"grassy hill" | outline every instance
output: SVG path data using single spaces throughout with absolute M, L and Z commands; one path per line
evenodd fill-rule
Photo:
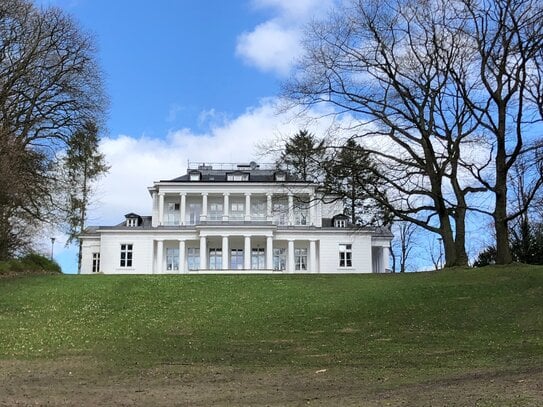
M 197 367 L 203 371 L 233 369 L 242 374 L 317 374 L 319 381 L 327 375 L 337 383 L 365 383 L 365 391 L 372 393 L 438 381 L 503 373 L 541 376 L 543 361 L 543 267 L 513 266 L 399 275 L 299 275 L 234 276 L 42 276 L 2 279 L 0 286 L 0 360 L 36 364 L 81 357 L 124 380 L 161 366 Z M 527 392 L 519 399 L 524 405 L 535 397 L 533 392 Z M 482 385 L 477 394 L 486 394 Z

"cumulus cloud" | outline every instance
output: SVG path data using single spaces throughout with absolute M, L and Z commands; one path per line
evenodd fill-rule
M 236 54 L 242 58 L 248 64 L 253 65 L 264 71 L 271 71 L 283 76 L 287 75 L 296 59 L 301 54 L 301 49 L 298 30 L 282 26 L 278 21 L 269 21 L 259 25 L 252 31 L 241 34 L 238 38 L 236 49 Z
M 277 115 L 278 99 L 272 98 L 262 101 L 260 105 L 249 109 L 238 117 L 228 120 L 220 121 L 204 133 L 197 133 L 190 129 L 181 129 L 171 132 L 164 138 L 152 138 L 145 136 L 121 135 L 117 137 L 103 139 L 100 148 L 111 168 L 109 172 L 98 184 L 97 201 L 89 213 L 89 224 L 111 225 L 122 221 L 125 213 L 134 212 L 144 215 L 151 215 L 151 198 L 147 190 L 155 181 L 174 178 L 186 172 L 187 161 L 198 162 L 238 162 L 261 161 L 259 145 L 273 146 L 289 136 L 306 127 L 317 135 L 322 135 L 330 131 L 334 118 L 320 120 L 311 126 L 308 120 L 297 116 L 295 111 Z M 324 112 L 313 112 L 321 117 Z
M 301 41 L 303 27 L 310 19 L 314 18 L 330 8 L 335 0 L 253 0 L 252 5 L 258 9 L 271 9 L 275 15 L 270 19 L 258 25 L 251 30 L 243 33 L 237 38 L 236 55 L 243 59 L 247 64 L 255 66 L 260 70 L 273 72 L 281 76 L 286 76 L 302 52 Z

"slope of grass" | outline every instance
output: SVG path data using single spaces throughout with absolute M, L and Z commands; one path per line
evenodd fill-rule
M 346 366 L 364 376 L 394 371 L 400 375 L 423 378 L 443 374 L 479 370 L 520 369 L 541 366 L 543 362 L 543 267 L 515 266 L 401 275 L 366 275 L 190 276 L 37 276 L 0 280 L 0 359 L 53 359 L 65 356 L 87 356 L 129 372 L 131 368 L 167 363 L 228 365 L 245 369 L 325 368 Z

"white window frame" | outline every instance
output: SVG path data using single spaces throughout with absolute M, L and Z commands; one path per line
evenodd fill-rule
M 136 227 L 138 222 L 138 219 L 136 218 L 127 218 L 126 222 L 126 226 L 129 227 Z
M 187 266 L 188 270 L 199 270 L 200 266 L 200 249 L 198 248 L 191 247 L 187 248 Z
M 288 223 L 288 203 L 281 201 L 279 202 L 274 202 L 272 206 L 272 213 L 275 224 L 280 225 L 287 225 Z
M 294 250 L 295 270 L 298 271 L 306 271 L 307 269 L 307 248 L 295 248 Z
M 266 217 L 267 206 L 267 202 L 263 200 L 255 200 L 251 202 L 251 213 L 253 218 L 256 219 L 265 219 Z
M 210 248 L 208 252 L 209 255 L 208 260 L 208 268 L 211 270 L 218 270 L 222 269 L 222 248 Z
M 287 249 L 285 248 L 274 248 L 273 251 L 273 269 L 276 271 L 282 271 L 286 270 L 287 260 Z
M 133 244 L 131 243 L 121 243 L 120 248 L 120 256 L 119 267 L 121 268 L 128 269 L 133 267 Z
M 213 220 L 217 221 L 218 220 L 222 220 L 222 218 L 224 214 L 223 207 L 223 203 L 222 203 L 213 202 L 209 204 L 209 220 Z
M 244 219 L 245 213 L 245 204 L 242 202 L 231 202 L 230 205 L 230 218 L 233 219 Z
M 198 172 L 194 172 L 196 173 L 191 173 L 189 178 L 191 182 L 192 181 L 200 181 L 201 177 L 201 174 Z
M 202 207 L 201 204 L 195 203 L 190 203 L 189 205 L 188 203 L 187 220 L 186 218 L 187 224 L 192 225 L 199 224 L 200 222 L 200 216 L 202 211 Z
M 286 174 L 284 173 L 276 173 L 275 176 L 275 181 L 282 182 L 286 181 Z
M 335 222 L 335 227 L 338 228 L 346 228 L 346 220 L 344 219 L 336 219 Z
M 249 174 L 243 173 L 237 173 L 239 174 L 233 173 L 235 174 L 229 173 L 231 174 L 227 174 L 227 181 L 248 181 L 249 179 Z
M 179 270 L 179 249 L 177 248 L 166 248 L 166 269 L 169 271 L 175 270 Z
M 92 255 L 92 269 L 91 269 L 93 273 L 97 273 L 100 272 L 100 252 L 93 252 Z
M 232 248 L 230 251 L 230 269 L 239 270 L 243 269 L 244 265 L 244 253 L 243 249 Z
M 265 252 L 264 248 L 252 248 L 251 253 L 251 269 L 256 270 L 261 269 L 265 269 Z
M 340 243 L 339 246 L 339 268 L 352 268 L 352 244 L 344 243 Z

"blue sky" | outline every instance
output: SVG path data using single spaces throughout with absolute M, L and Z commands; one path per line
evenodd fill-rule
M 289 76 L 294 62 L 301 52 L 301 39 L 304 25 L 327 12 L 336 0 L 215 0 L 206 2 L 163 0 L 148 1 L 136 0 L 36 0 L 38 5 L 60 7 L 75 18 L 85 30 L 94 35 L 98 49 L 98 59 L 104 74 L 110 105 L 106 132 L 100 146 L 111 169 L 96 185 L 95 199 L 89 211 L 89 225 L 112 225 L 123 221 L 126 212 L 150 215 L 151 201 L 147 189 L 154 181 L 173 178 L 185 173 L 187 161 L 206 162 L 228 162 L 269 161 L 269 157 L 261 157 L 262 146 L 274 146 L 303 127 L 321 137 L 337 126 L 348 128 L 350 118 L 346 116 L 334 123 L 327 107 L 318 107 L 309 113 L 309 117 L 320 117 L 317 121 L 298 116 L 296 111 L 278 113 L 280 83 Z M 64 247 L 65 236 L 59 231 L 56 235 L 55 257 L 66 273 L 76 273 L 76 249 Z M 470 235 L 468 251 L 486 245 L 485 236 Z M 50 252 L 50 241 L 48 236 L 42 246 L 43 252 Z
M 301 52 L 300 39 L 304 24 L 329 9 L 335 0 L 249 0 L 193 2 L 186 1 L 36 0 L 37 5 L 59 7 L 76 19 L 84 30 L 94 35 L 98 50 L 98 60 L 104 73 L 106 88 L 110 101 L 107 130 L 100 147 L 112 169 L 99 183 L 89 215 L 89 225 L 107 225 L 121 222 L 125 213 L 150 214 L 151 201 L 146 188 L 156 180 L 172 178 L 185 173 L 187 161 L 232 162 L 262 160 L 259 145 L 272 143 L 308 126 L 305 121 L 295 118 L 294 112 L 279 115 L 277 107 L 280 83 L 288 76 L 296 58 Z M 76 272 L 75 248 L 64 248 L 65 236 L 56 233 L 55 257 L 66 273 Z M 330 122 L 321 121 L 308 127 L 315 133 L 324 133 Z M 49 239 L 45 240 L 44 251 L 50 251 Z
M 213 110 L 234 118 L 261 98 L 276 94 L 278 81 L 273 74 L 256 69 L 243 61 L 236 53 L 237 40 L 239 35 L 252 29 L 267 17 L 272 9 L 259 7 L 247 1 L 222 1 L 202 2 L 158 1 L 151 3 L 147 1 L 59 0 L 44 3 L 57 5 L 73 15 L 85 29 L 95 34 L 99 50 L 99 60 L 104 71 L 111 107 L 108 126 L 110 135 L 125 134 L 145 134 L 151 137 L 163 137 L 167 132 L 180 126 L 201 130 L 202 124 L 198 119 L 201 112 Z

